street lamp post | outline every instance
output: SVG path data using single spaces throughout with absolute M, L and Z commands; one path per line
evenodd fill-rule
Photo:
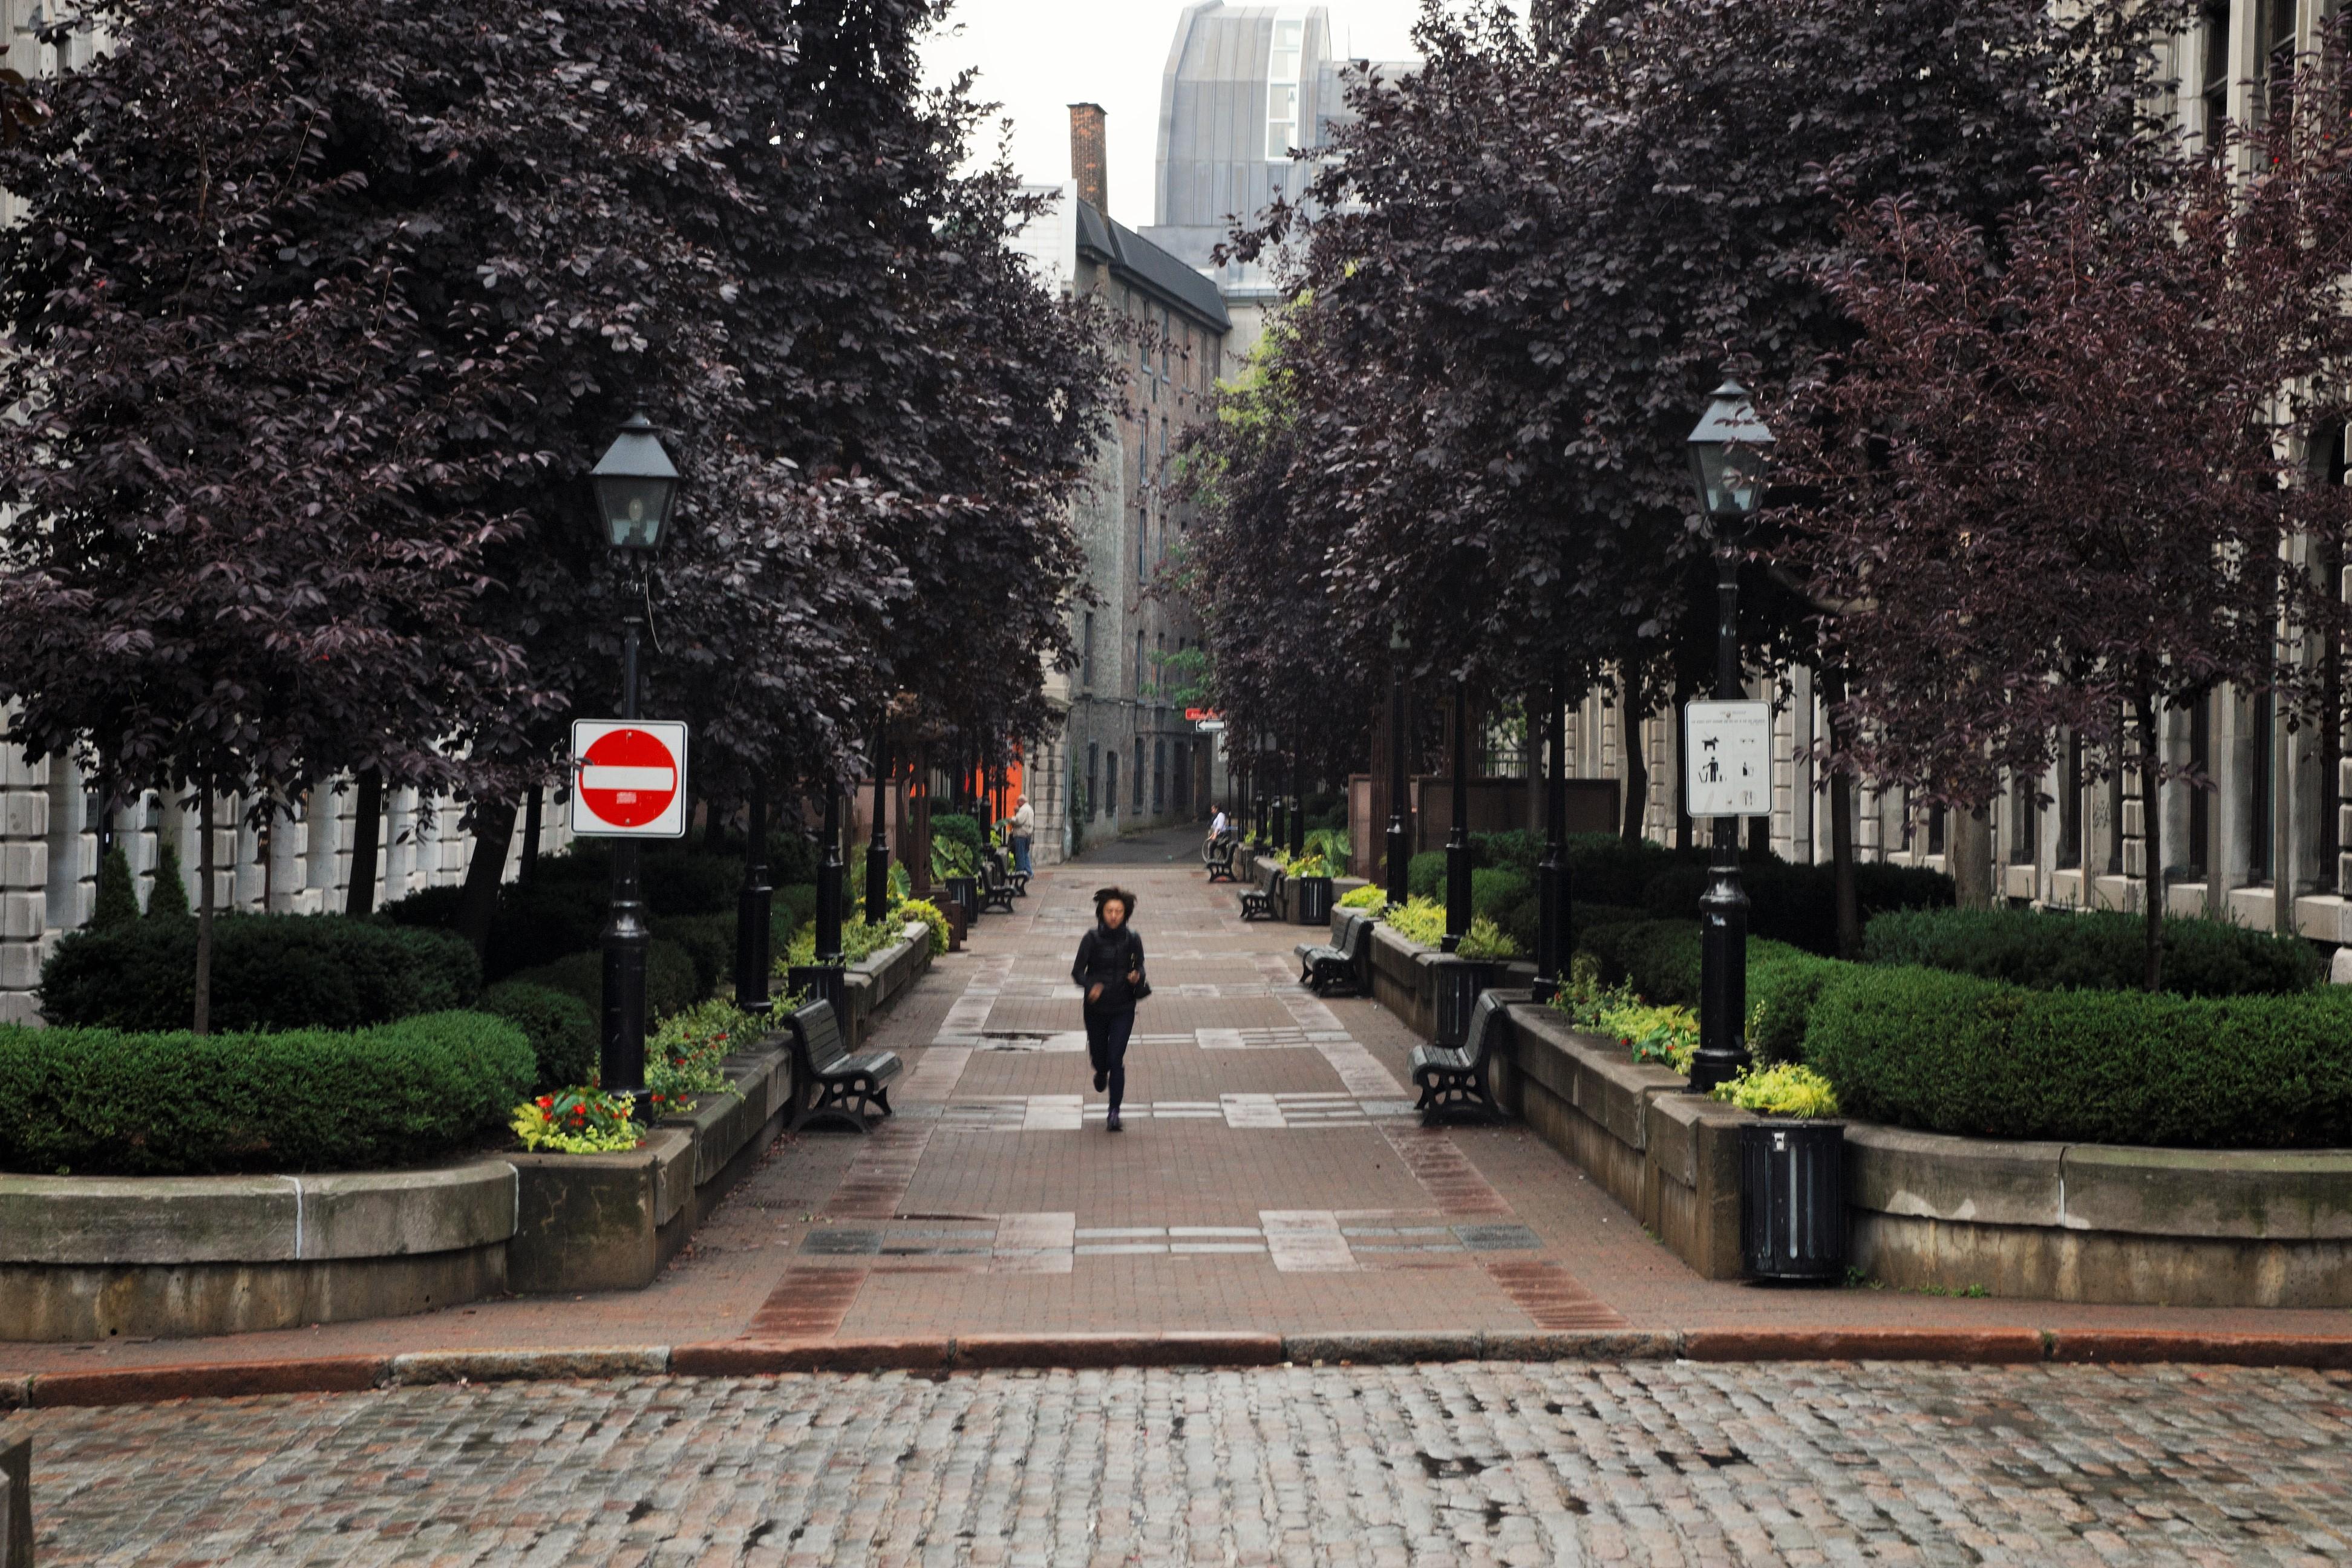
M 845 869 L 841 852 L 840 784 L 829 775 L 824 780 L 824 851 L 817 868 L 814 946 L 816 965 L 823 967 L 839 967 L 843 963 L 843 925 L 845 917 Z
M 1715 549 L 1717 573 L 1717 700 L 1737 701 L 1745 696 L 1738 637 L 1738 566 L 1747 528 L 1760 505 L 1773 436 L 1757 415 L 1747 390 L 1728 376 L 1716 391 L 1688 441 L 1696 489 Z M 1704 1093 L 1738 1075 L 1751 1060 L 1745 1039 L 1745 950 L 1749 901 L 1741 888 L 1738 858 L 1738 818 L 1716 816 L 1712 824 L 1713 854 L 1708 884 L 1701 901 L 1703 929 L 1701 1040 L 1690 1070 L 1690 1089 Z
M 1445 849 L 1446 895 L 1446 931 L 1441 947 L 1448 953 L 1455 952 L 1470 928 L 1473 899 L 1472 857 L 1468 824 L 1468 733 L 1470 710 L 1466 679 L 1456 679 L 1452 765 L 1452 823 Z
M 1305 830 L 1304 793 L 1306 772 L 1303 746 L 1298 737 L 1294 736 L 1292 778 L 1292 810 L 1289 826 L 1288 852 L 1295 858 L 1303 855 L 1305 847 Z
M 888 867 L 889 854 L 886 828 L 886 782 L 889 772 L 888 727 L 887 720 L 878 728 L 876 746 L 872 828 L 866 853 L 865 911 L 868 924 L 883 921 L 887 910 L 889 887 Z
M 600 1045 L 600 1085 L 606 1093 L 638 1098 L 645 1092 L 646 962 L 650 935 L 641 898 L 639 846 L 634 838 L 621 837 L 614 844 L 609 916 L 603 936 L 602 1032 Z M 661 542 L 674 509 L 679 476 L 644 413 L 634 414 L 592 471 L 591 479 L 606 545 L 625 559 L 635 557 L 638 573 Z M 631 595 L 624 616 L 622 719 L 638 719 L 638 672 L 644 595 Z
M 1406 679 L 1406 662 L 1409 647 L 1400 623 L 1392 631 L 1390 647 L 1392 665 L 1390 734 L 1390 778 L 1391 812 L 1387 837 L 1387 896 L 1390 902 L 1402 905 L 1409 897 L 1410 847 L 1408 754 L 1406 731 L 1409 721 Z
M 1555 656 L 1551 668 L 1547 729 L 1549 753 L 1546 784 L 1546 847 L 1537 870 L 1538 913 L 1534 999 L 1548 1002 L 1566 984 L 1572 946 L 1571 887 L 1564 841 L 1566 828 L 1564 680 L 1559 659 Z

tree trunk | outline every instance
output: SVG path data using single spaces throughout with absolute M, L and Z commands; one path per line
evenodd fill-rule
M 2153 697 L 2144 693 L 2136 700 L 2136 712 L 2140 732 L 2141 753 L 2140 762 L 2144 861 L 2145 989 L 2152 994 L 2162 989 L 2162 926 L 2165 899 L 2160 801 L 2158 793 L 2160 762 Z
M 1947 868 L 1955 883 L 1956 903 L 1962 909 L 1990 910 L 1995 902 L 1992 880 L 1990 816 L 1983 806 L 1969 811 L 1952 810 L 1948 813 Z
M 488 933 L 496 917 L 499 891 L 518 816 L 517 804 L 509 800 L 479 802 L 474 812 L 473 834 L 475 842 L 457 904 L 454 929 L 481 955 L 486 952 Z
M 518 885 L 529 885 L 535 876 L 543 830 L 543 804 L 545 792 L 543 786 L 534 785 L 527 797 L 523 828 L 524 838 L 518 871 Z
M 1836 711 L 1844 700 L 1846 685 L 1843 670 L 1833 667 L 1822 670 L 1825 732 L 1832 766 L 1830 787 L 1831 829 L 1838 956 L 1850 962 L 1860 962 L 1863 952 L 1863 930 L 1859 909 L 1854 827 L 1854 784 L 1852 778 L 1834 770 L 1838 753 Z
M 380 770 L 372 767 L 358 773 L 353 818 L 353 835 L 345 910 L 347 917 L 364 917 L 373 910 L 383 801 L 383 779 Z
M 1625 752 L 1623 770 L 1625 793 L 1621 837 L 1625 843 L 1637 845 L 1643 841 L 1649 784 L 1645 752 L 1636 735 L 1635 743 Z
M 215 889 L 215 800 L 210 788 L 200 789 L 199 825 L 199 894 L 193 1026 L 194 1036 L 205 1037 L 210 1034 L 211 998 L 210 994 Z

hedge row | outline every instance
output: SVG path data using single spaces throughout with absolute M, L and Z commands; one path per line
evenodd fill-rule
M 447 1155 L 499 1124 L 533 1082 L 532 1047 L 513 1024 L 478 1013 L 444 1011 L 353 1032 L 226 1033 L 207 1037 L 78 1028 L 0 1026 L 0 1169 L 41 1173 L 157 1175 L 394 1167 Z
M 1811 1005 L 1804 1047 L 1807 1063 L 1829 1077 L 1849 1115 L 1941 1132 L 2013 1139 L 2213 1148 L 2340 1146 L 2352 1139 L 2352 988 L 2330 988 L 2285 996 L 2202 998 L 2118 991 L 2032 991 L 1933 969 L 1844 966 L 1822 988 Z
M 2040 989 L 2138 990 L 2144 977 L 2146 930 L 2141 916 L 2119 911 L 2070 912 L 2005 910 L 1920 911 L 1879 915 L 1866 928 L 1864 957 L 1872 963 L 1921 965 Z M 2168 993 L 2203 997 L 2289 994 L 2310 989 L 2326 979 L 2326 966 L 2313 944 L 2209 919 L 2167 919 L 2162 927 L 2164 986 Z
M 452 934 L 332 916 L 234 914 L 216 917 L 213 929 L 211 1025 L 222 1032 L 288 1028 L 351 1029 L 470 1005 L 481 986 L 481 969 L 470 946 Z M 198 927 L 194 920 L 162 920 L 75 932 L 61 940 L 43 968 L 39 994 L 42 1016 L 54 1025 L 169 1032 L 192 1026 Z

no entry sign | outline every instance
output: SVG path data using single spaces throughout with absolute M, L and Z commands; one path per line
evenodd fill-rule
M 574 832 L 586 837 L 682 837 L 687 831 L 687 784 L 688 728 L 684 723 L 644 721 L 575 721 L 572 731 Z

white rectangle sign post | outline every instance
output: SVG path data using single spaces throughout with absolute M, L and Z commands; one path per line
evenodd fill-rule
M 1765 816 L 1770 811 L 1770 778 L 1771 703 L 1761 700 L 1694 700 L 1685 705 L 1685 793 L 1688 814 L 1694 818 Z
M 688 725 L 675 721 L 579 720 L 572 726 L 573 786 L 573 830 L 585 837 L 680 838 L 688 832 Z

